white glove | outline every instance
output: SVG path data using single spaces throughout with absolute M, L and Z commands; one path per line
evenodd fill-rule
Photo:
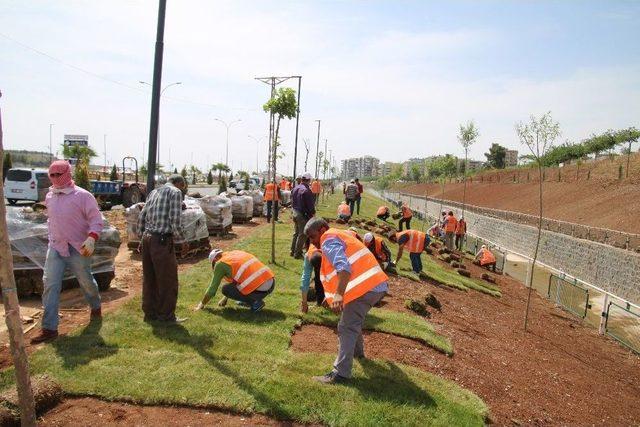
M 84 242 L 80 250 L 81 255 L 86 257 L 90 257 L 94 253 L 95 247 L 95 239 L 92 237 L 88 237 Z
M 204 304 L 201 302 L 199 302 L 197 306 L 195 308 L 196 311 L 201 310 L 204 308 Z

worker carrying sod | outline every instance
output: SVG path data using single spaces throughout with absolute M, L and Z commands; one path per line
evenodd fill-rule
M 454 215 L 453 211 L 449 211 L 444 223 L 445 239 L 445 247 L 451 251 L 455 250 L 455 238 L 456 230 L 458 225 L 458 221 Z
M 315 298 L 317 306 L 321 306 L 325 298 L 323 287 L 321 280 L 321 271 L 322 253 L 316 246 L 310 243 L 304 258 L 303 269 L 300 288 L 301 294 L 301 313 L 308 313 L 308 301 Z M 309 295 L 309 291 L 312 271 L 314 274 L 314 279 L 315 295 Z
M 403 254 L 404 249 L 408 249 L 413 271 L 418 274 L 422 271 L 423 268 L 421 258 L 421 254 L 428 246 L 430 242 L 430 239 L 428 235 L 418 230 L 407 230 L 393 234 L 390 238 L 391 241 L 398 244 L 398 251 L 395 263 L 397 265 Z
M 382 238 L 369 232 L 364 235 L 363 242 L 368 249 L 369 249 L 376 259 L 383 270 L 387 273 L 398 274 L 392 261 L 392 256 L 390 250 Z
M 65 160 L 57 160 L 50 165 L 48 174 L 52 184 L 45 198 L 48 218 L 48 237 L 49 243 L 44 267 L 42 303 L 44 310 L 40 334 L 33 338 L 30 343 L 35 344 L 52 340 L 58 336 L 60 294 L 65 271 L 67 267 L 76 277 L 90 310 L 91 322 L 101 319 L 101 300 L 98 286 L 91 272 L 91 257 L 94 251 L 95 245 L 103 228 L 103 220 L 94 196 L 83 188 L 76 186 L 72 178 L 70 164 Z
M 276 179 L 266 184 L 263 198 L 266 203 L 267 209 L 267 222 L 271 222 L 272 214 L 274 222 L 278 222 L 279 201 L 281 200 L 281 191 L 279 186 L 280 178 L 276 176 Z
M 237 300 L 241 305 L 249 306 L 252 312 L 259 312 L 265 305 L 264 298 L 272 292 L 275 286 L 275 281 L 273 272 L 253 255 L 240 250 L 226 251 L 215 249 L 210 252 L 209 257 L 211 263 L 213 274 L 210 284 L 202 300 L 194 309 L 201 310 L 214 297 L 222 280 L 228 282 L 221 287 L 224 296 L 217 305 L 224 307 L 229 299 Z
M 382 270 L 373 255 L 362 243 L 345 231 L 331 228 L 323 218 L 312 218 L 305 227 L 305 233 L 313 244 L 322 250 L 321 278 L 325 294 L 325 305 L 336 313 L 342 313 L 338 325 L 339 349 L 332 370 L 324 376 L 314 377 L 314 380 L 327 384 L 343 382 L 350 378 L 354 356 L 360 358 L 364 358 L 364 346 L 362 331 L 366 316 L 370 309 L 382 299 L 388 290 L 388 277 Z
M 318 178 L 316 178 L 311 184 L 311 190 L 314 196 L 315 200 L 315 204 L 317 205 L 319 196 L 322 191 L 322 185 Z
M 409 207 L 406 203 L 403 203 L 401 207 L 401 212 L 400 210 L 401 217 L 399 221 L 399 230 L 402 231 L 403 229 L 403 224 L 405 224 L 407 230 L 411 228 L 410 224 L 413 214 L 412 210 Z
M 481 248 L 476 255 L 474 260 L 474 264 L 478 265 L 494 272 L 496 271 L 496 259 L 494 254 L 488 249 L 486 245 L 482 245 Z
M 351 210 L 348 204 L 344 201 L 342 201 L 339 205 L 337 211 L 337 215 L 338 219 L 340 219 L 346 222 L 350 220 L 351 216 Z
M 390 211 L 388 206 L 380 206 L 377 211 L 376 215 L 378 219 L 385 221 L 391 216 Z

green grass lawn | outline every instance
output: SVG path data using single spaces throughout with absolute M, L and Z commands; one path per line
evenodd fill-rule
M 177 315 L 190 318 L 185 324 L 174 326 L 149 325 L 142 322 L 139 298 L 134 299 L 115 313 L 106 315 L 102 323 L 93 323 L 68 336 L 60 338 L 31 356 L 32 372 L 47 373 L 59 382 L 67 393 L 149 404 L 179 404 L 218 408 L 246 413 L 259 412 L 281 419 L 332 425 L 482 425 L 489 410 L 480 398 L 452 382 L 414 368 L 381 360 L 365 360 L 354 363 L 354 379 L 347 385 L 326 386 L 312 381 L 310 376 L 324 374 L 330 370 L 334 355 L 293 352 L 289 347 L 292 333 L 300 323 L 336 324 L 337 316 L 315 307 L 304 318 L 299 312 L 299 280 L 302 263 L 289 257 L 291 224 L 278 224 L 277 229 L 278 264 L 272 266 L 276 276 L 276 291 L 265 300 L 267 305 L 263 311 L 255 315 L 231 302 L 226 308 L 218 308 L 213 300 L 210 308 L 199 312 L 191 311 L 208 285 L 211 268 L 205 260 L 180 275 L 181 286 Z M 430 324 L 420 317 L 381 309 L 373 309 L 367 322 L 367 328 L 417 339 L 444 353 L 451 354 L 453 350 L 449 341 L 436 333 Z M 265 226 L 235 247 L 252 252 L 265 262 L 269 259 L 270 231 Z M 13 373 L 6 369 L 0 377 L 3 386 L 13 383 Z M 322 209 L 322 213 L 334 212 L 337 195 Z

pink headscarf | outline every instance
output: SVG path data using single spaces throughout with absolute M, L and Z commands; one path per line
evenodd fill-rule
M 75 185 L 71 175 L 71 168 L 69 163 L 65 160 L 56 160 L 50 165 L 49 170 L 49 177 L 55 189 L 63 189 L 68 187 L 72 187 Z M 51 177 L 51 174 L 58 174 L 62 174 L 57 177 Z

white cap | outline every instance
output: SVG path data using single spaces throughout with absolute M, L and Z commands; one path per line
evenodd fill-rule
M 370 232 L 369 232 L 364 235 L 363 240 L 365 244 L 369 244 L 374 239 L 374 235 Z
M 301 179 L 303 178 L 303 174 L 298 174 L 296 177 L 296 179 Z
M 351 178 L 350 183 L 355 183 L 355 181 L 356 180 L 352 179 Z
M 306 173 L 302 174 L 302 179 L 306 180 L 310 180 L 312 179 L 312 175 L 308 172 L 304 172 Z
M 357 233 L 358 232 L 357 228 L 352 226 L 353 227 L 351 227 L 348 229 Z
M 210 253 L 208 257 L 209 261 L 212 262 L 213 262 L 218 255 L 222 254 L 223 251 L 220 249 L 213 249 Z
M 481 247 L 483 249 L 487 249 L 487 246 L 483 244 Z

